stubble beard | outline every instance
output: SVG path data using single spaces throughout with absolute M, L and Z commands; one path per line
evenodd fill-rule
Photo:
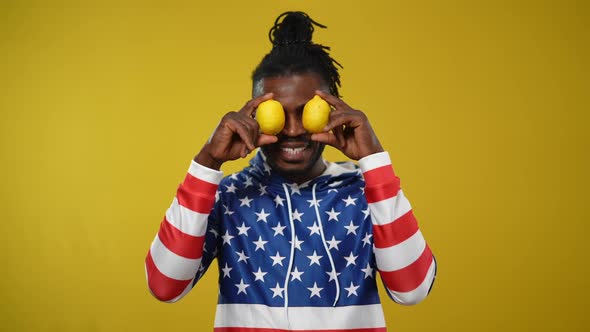
M 266 161 L 269 166 L 275 171 L 285 178 L 300 183 L 307 181 L 311 179 L 315 176 L 311 172 L 312 168 L 316 165 L 321 158 L 323 152 L 325 148 L 325 144 L 321 143 L 312 143 L 314 144 L 318 144 L 317 148 L 307 164 L 305 164 L 305 167 L 301 169 L 286 169 L 282 168 L 277 164 L 272 156 L 274 155 L 262 146 L 262 150 L 266 156 Z

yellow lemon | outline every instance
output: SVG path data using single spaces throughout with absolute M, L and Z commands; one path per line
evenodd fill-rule
M 283 108 L 281 104 L 275 100 L 271 99 L 263 102 L 258 105 L 255 116 L 260 128 L 262 133 L 270 135 L 275 135 L 279 133 L 283 128 L 285 123 L 285 116 Z
M 331 108 L 329 104 L 319 96 L 315 95 L 314 97 L 305 104 L 302 117 L 303 127 L 309 132 L 314 133 L 318 133 L 322 132 L 324 128 L 327 124 L 329 120 L 329 115 Z

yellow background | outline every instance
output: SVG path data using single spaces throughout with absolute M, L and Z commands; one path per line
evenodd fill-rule
M 580 331 L 589 329 L 588 301 L 589 141 L 589 10 L 587 1 L 223 1 L 102 2 L 2 1 L 0 8 L 0 200 L 2 214 L 0 248 L 0 331 L 211 331 L 216 300 L 216 269 L 211 269 L 205 278 L 181 303 L 161 304 L 148 294 L 142 262 L 164 214 L 192 159 L 223 113 L 237 109 L 250 98 L 250 73 L 270 47 L 266 34 L 278 14 L 289 9 L 303 10 L 330 29 L 316 31 L 316 41 L 332 46 L 334 57 L 344 65 L 342 94 L 349 104 L 366 112 L 393 161 L 425 235 L 439 262 L 439 274 L 431 295 L 419 306 L 405 307 L 384 301 L 390 331 Z M 228 173 L 246 164 L 242 161 L 223 166 Z M 330 149 L 328 159 L 342 159 L 339 153 Z

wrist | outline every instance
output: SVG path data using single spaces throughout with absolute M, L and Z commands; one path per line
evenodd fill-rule
M 193 160 L 197 163 L 208 168 L 216 170 L 220 170 L 221 166 L 224 163 L 212 157 L 210 153 L 207 151 L 206 147 L 203 147 L 199 153 L 197 154 Z

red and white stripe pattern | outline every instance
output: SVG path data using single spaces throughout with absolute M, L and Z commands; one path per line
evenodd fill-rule
M 435 278 L 436 264 L 431 251 L 420 231 L 409 202 L 400 188 L 400 180 L 394 173 L 388 153 L 384 152 L 368 156 L 358 161 L 366 181 L 365 194 L 367 199 L 373 223 L 374 249 L 377 267 L 389 293 L 396 302 L 407 305 L 416 304 L 425 298 Z
M 200 265 L 207 224 L 207 218 L 215 202 L 215 193 L 224 173 L 201 166 L 193 161 L 183 182 L 179 187 L 173 201 L 160 225 L 160 229 L 153 242 L 147 255 L 145 263 L 148 286 L 153 295 L 161 301 L 174 302 L 183 297 L 190 289 L 193 281 Z
M 383 310 L 380 304 L 337 307 L 272 307 L 260 304 L 219 304 L 217 308 L 214 332 L 284 332 L 288 331 L 309 332 L 386 332 Z

